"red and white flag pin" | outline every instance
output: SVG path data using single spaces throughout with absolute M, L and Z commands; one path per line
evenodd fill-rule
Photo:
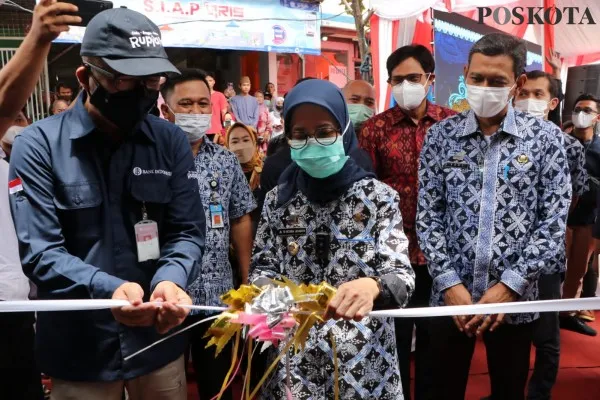
M 12 180 L 11 180 L 8 185 L 9 187 L 9 192 L 10 194 L 14 194 L 23 190 L 22 182 L 20 178 L 16 178 Z

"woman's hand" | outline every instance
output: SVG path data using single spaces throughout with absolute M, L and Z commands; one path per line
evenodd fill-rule
M 374 301 L 379 294 L 379 290 L 377 282 L 371 278 L 360 278 L 340 285 L 336 294 L 330 302 L 325 313 L 325 319 L 341 319 L 360 321 L 372 310 Z

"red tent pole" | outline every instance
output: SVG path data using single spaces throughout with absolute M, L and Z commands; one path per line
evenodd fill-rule
M 554 33 L 554 25 L 550 24 L 544 24 L 544 46 L 543 50 L 544 64 L 544 70 L 549 73 L 552 73 L 552 68 L 548 62 L 547 62 L 546 58 L 549 54 L 549 49 L 554 49 L 555 40 Z M 544 0 L 544 5 L 543 3 L 545 9 L 550 8 L 555 6 L 555 0 Z

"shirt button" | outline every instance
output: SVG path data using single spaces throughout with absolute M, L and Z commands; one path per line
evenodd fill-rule
M 118 246 L 117 245 L 114 249 L 115 254 L 119 255 L 120 254 L 122 253 L 122 248 Z

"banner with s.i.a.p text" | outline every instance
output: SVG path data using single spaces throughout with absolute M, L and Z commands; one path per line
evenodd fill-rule
M 180 1 L 162 0 L 112 0 L 115 8 L 123 6 L 144 14 L 160 27 L 162 38 L 162 42 L 165 47 L 186 47 L 270 51 L 309 54 L 320 54 L 320 14 L 318 7 L 297 1 L 281 0 L 184 0 Z M 80 27 L 71 27 L 70 31 L 60 35 L 56 42 L 61 43 L 80 43 L 86 28 Z

